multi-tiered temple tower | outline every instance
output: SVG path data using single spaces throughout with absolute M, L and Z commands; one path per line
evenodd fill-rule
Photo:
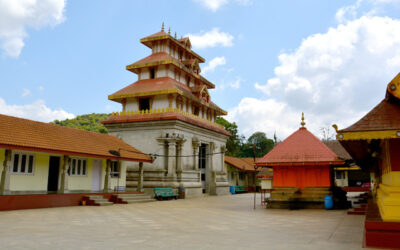
M 187 196 L 197 196 L 202 193 L 217 194 L 223 194 L 228 193 L 228 185 L 224 163 L 224 156 L 226 140 L 230 134 L 221 126 L 216 123 L 216 117 L 228 114 L 212 102 L 208 90 L 216 86 L 200 75 L 200 64 L 206 60 L 191 50 L 191 43 L 188 37 L 179 39 L 165 32 L 163 28 L 160 32 L 141 39 L 141 43 L 152 49 L 152 54 L 126 67 L 126 69 L 138 75 L 139 80 L 107 97 L 111 100 L 122 104 L 122 112 L 114 113 L 104 124 L 112 135 L 115 135 L 144 152 L 158 155 L 153 163 L 140 166 L 134 163 L 127 163 L 127 187 L 149 191 L 155 187 L 171 187 L 175 188 L 184 187 Z

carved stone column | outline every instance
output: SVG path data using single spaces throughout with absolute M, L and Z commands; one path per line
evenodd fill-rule
M 64 193 L 68 191 L 68 176 L 69 160 L 70 159 L 68 155 L 64 155 L 63 160 L 63 164 L 61 168 L 61 174 L 60 187 L 58 191 L 58 193 Z
M 177 172 L 182 172 L 182 156 L 181 158 L 182 154 L 183 142 L 179 142 L 177 145 Z
M 137 192 L 142 192 L 143 190 L 143 162 L 139 162 L 138 177 L 137 188 Z
M 111 160 L 109 159 L 107 159 L 106 164 L 106 171 L 105 175 L 104 184 L 103 192 L 109 192 L 110 190 L 110 174 Z
M 209 158 L 208 156 L 209 161 L 210 171 L 216 171 L 216 168 L 215 170 L 213 162 L 214 156 L 213 158 L 214 154 L 214 151 L 216 147 L 214 142 L 210 142 L 209 147 Z
M 175 162 L 176 146 L 176 142 L 172 141 L 168 142 L 168 171 L 167 175 L 171 176 L 175 174 L 175 168 L 176 160 Z
M 5 158 L 3 164 L 3 170 L 1 174 L 0 185 L 0 195 L 3 195 L 9 193 L 9 169 L 11 161 L 12 150 L 8 149 L 6 149 L 5 152 Z
M 226 150 L 226 146 L 224 145 L 220 147 L 221 163 L 221 170 L 225 172 L 226 174 L 227 172 L 227 171 L 225 167 L 224 155 L 225 155 Z
M 193 154 L 193 162 L 194 170 L 198 170 L 199 169 L 198 162 L 198 153 L 200 144 L 197 138 L 195 136 L 192 140 Z

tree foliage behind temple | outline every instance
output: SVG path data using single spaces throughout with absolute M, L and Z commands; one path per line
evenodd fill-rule
M 102 121 L 106 119 L 110 116 L 110 114 L 98 113 L 91 113 L 93 114 L 88 114 L 77 116 L 76 118 L 63 120 L 62 121 L 56 120 L 50 123 L 54 124 L 68 127 L 86 130 L 96 132 L 107 134 L 109 132 L 108 131 L 101 122 Z

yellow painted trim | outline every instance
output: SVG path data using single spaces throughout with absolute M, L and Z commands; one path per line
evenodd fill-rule
M 183 91 L 176 89 L 167 89 L 169 90 L 152 91 L 137 93 L 128 94 L 114 95 L 109 95 L 108 98 L 110 100 L 121 99 L 125 98 L 138 97 L 154 95 L 159 95 L 166 94 L 177 93 L 182 95 L 183 93 Z
M 400 99 L 400 73 L 398 74 L 397 74 L 387 86 L 387 91 L 395 97 L 399 99 Z
M 143 116 L 144 115 L 162 113 L 175 113 L 180 114 L 198 121 L 206 123 L 219 128 L 223 129 L 225 128 L 221 125 L 203 118 L 197 116 L 185 111 L 181 110 L 177 108 L 164 108 L 162 109 L 142 110 L 116 112 L 112 112 L 111 116 L 135 116 L 139 115 Z
M 398 130 L 388 130 L 374 131 L 370 131 L 344 132 L 338 131 L 336 138 L 341 141 L 350 140 L 357 140 L 378 139 L 383 139 L 400 138 L 400 129 Z
M 400 220 L 400 187 L 394 187 L 389 185 L 381 184 L 380 184 L 377 190 L 377 202 L 380 212 L 381 217 L 385 221 L 392 221 L 399 222 Z M 394 171 L 397 172 L 399 171 Z
M 333 168 L 336 170 L 345 170 L 349 171 L 356 170 L 361 170 L 361 168 L 359 167 L 339 167 L 337 168 Z

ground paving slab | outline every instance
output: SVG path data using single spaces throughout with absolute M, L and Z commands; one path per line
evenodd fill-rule
M 225 196 L 207 196 L 199 198 L 132 204 L 117 204 L 105 207 L 94 207 L 86 206 L 8 211 L 0 212 L 0 249 L 7 249 L 362 249 L 362 241 L 364 216 L 347 215 L 346 210 L 318 210 L 314 209 L 296 210 L 266 209 L 258 203 L 256 210 L 253 210 L 253 194 L 240 194 Z

